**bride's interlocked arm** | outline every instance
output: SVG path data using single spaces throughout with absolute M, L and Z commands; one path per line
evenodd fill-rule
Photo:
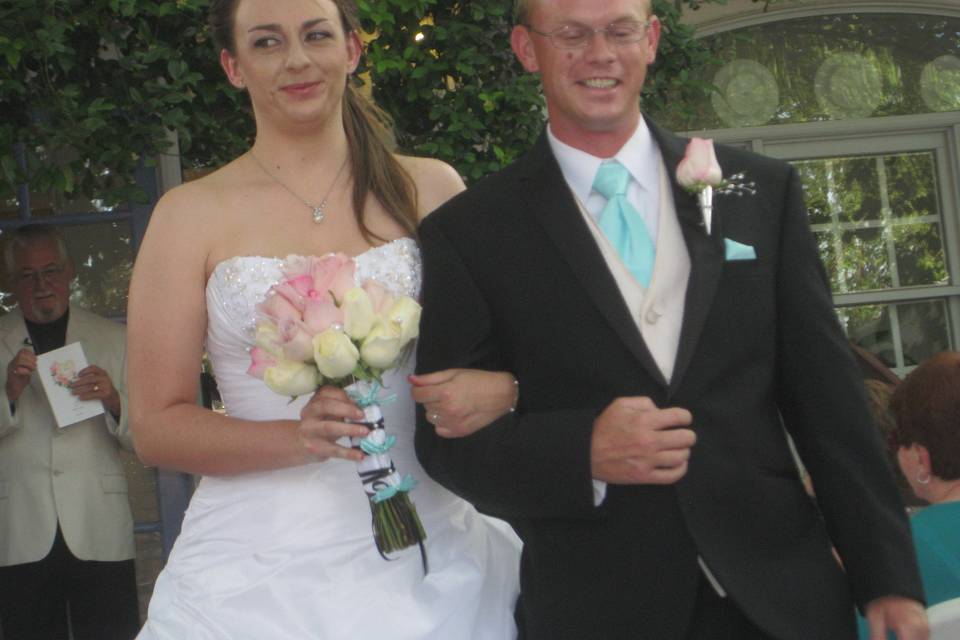
M 427 420 L 434 425 L 437 435 L 448 438 L 467 436 L 488 425 L 498 418 L 516 409 L 519 396 L 519 386 L 515 377 L 507 372 L 493 372 L 474 369 L 449 369 L 426 374 L 409 376 L 413 400 L 423 405 Z

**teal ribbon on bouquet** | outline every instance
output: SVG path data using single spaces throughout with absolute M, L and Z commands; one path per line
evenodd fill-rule
M 375 381 L 364 393 L 353 389 L 347 390 L 347 394 L 359 408 L 364 409 L 375 404 L 382 406 L 396 401 L 396 393 L 382 398 L 377 398 L 382 388 L 380 383 Z M 389 434 L 381 444 L 371 441 L 369 436 L 361 440 L 359 444 L 362 451 L 369 455 L 384 455 L 397 443 L 397 437 Z
M 370 456 L 357 463 L 357 470 L 370 503 L 374 538 L 378 551 L 384 559 L 389 560 L 388 554 L 413 546 L 419 546 L 424 574 L 428 573 L 428 563 L 424 543 L 426 533 L 408 493 L 418 485 L 416 479 L 407 473 L 401 477 L 387 453 L 397 442 L 396 436 L 386 434 L 384 420 L 380 407 L 396 400 L 395 394 L 381 398 L 382 385 L 379 381 L 363 382 L 358 381 L 345 390 L 352 401 L 364 411 L 364 418 L 355 422 L 366 425 L 369 432 L 364 438 L 351 438 L 352 445 Z
M 417 486 L 417 480 L 412 476 L 407 474 L 402 477 L 401 482 L 397 485 L 391 485 L 378 490 L 372 499 L 376 503 L 380 503 L 392 498 L 401 492 L 407 493 Z
M 348 389 L 347 393 L 351 400 L 355 402 L 359 408 L 363 409 L 374 404 L 384 405 L 392 403 L 397 399 L 396 394 L 392 394 L 383 398 L 377 397 L 382 389 L 382 385 L 378 382 L 374 381 L 366 392 L 362 393 L 354 389 Z

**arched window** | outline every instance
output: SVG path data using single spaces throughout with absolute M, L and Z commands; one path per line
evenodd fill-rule
M 930 4 L 905 1 L 899 9 L 858 2 L 838 2 L 759 13 L 755 11 L 701 26 L 702 35 L 718 57 L 718 64 L 700 71 L 701 79 L 716 86 L 716 92 L 684 113 L 651 114 L 653 118 L 674 129 L 748 148 L 793 162 L 802 175 L 810 220 L 830 275 L 837 311 L 848 336 L 901 375 L 937 351 L 957 348 L 960 335 L 960 61 L 960 9 L 930 13 Z

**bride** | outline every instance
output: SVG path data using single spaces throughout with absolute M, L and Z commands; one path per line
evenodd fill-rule
M 356 258 L 357 280 L 373 278 L 397 295 L 418 295 L 421 271 L 415 233 L 418 220 L 464 187 L 455 170 L 438 161 L 390 154 L 372 109 L 348 85 L 360 55 L 355 5 L 351 0 L 213 0 L 210 18 L 229 82 L 248 91 L 258 129 L 253 148 L 217 172 L 168 192 L 158 203 L 136 263 L 129 301 L 129 382 L 132 426 L 137 450 L 145 463 L 202 475 L 174 549 L 156 584 L 140 639 L 384 639 L 500 640 L 513 637 L 519 544 L 512 533 L 428 479 L 413 454 L 414 404 L 410 394 L 412 362 L 384 376 L 384 387 L 398 399 L 383 407 L 387 428 L 400 438 L 391 455 L 400 473 L 414 475 L 420 484 L 410 493 L 424 526 L 430 570 L 425 576 L 417 547 L 382 558 L 372 540 L 370 509 L 354 464 L 363 455 L 349 447 L 346 437 L 364 435 L 367 428 L 347 422 L 363 414 L 342 391 L 329 387 L 291 402 L 248 374 L 257 306 L 282 275 L 285 258 L 342 252 Z M 507 373 L 454 370 L 411 379 L 446 435 L 463 435 L 510 410 L 515 400 L 514 379 Z M 202 352 L 207 351 L 226 407 L 226 416 L 207 411 L 194 404 Z

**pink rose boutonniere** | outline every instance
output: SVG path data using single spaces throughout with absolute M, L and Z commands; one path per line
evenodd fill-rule
M 688 144 L 685 155 L 677 167 L 676 173 L 677 181 L 685 190 L 697 196 L 703 219 L 703 224 L 708 236 L 712 231 L 712 219 L 713 199 L 714 193 L 741 195 L 745 193 L 755 193 L 753 183 L 744 183 L 744 173 L 738 173 L 724 180 L 721 168 L 717 160 L 712 139 L 693 138 Z

